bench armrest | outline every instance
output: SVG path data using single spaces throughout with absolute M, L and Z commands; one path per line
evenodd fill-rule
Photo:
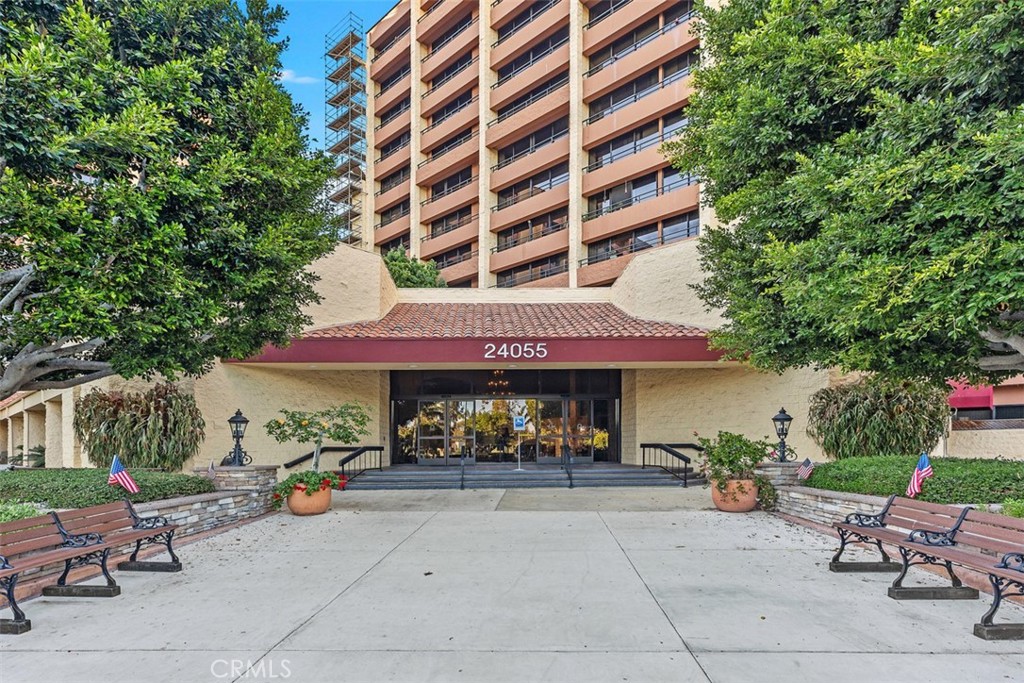
M 104 542 L 102 537 L 99 533 L 92 532 L 83 534 L 65 534 L 65 539 L 63 543 L 63 547 L 86 547 L 101 544 Z
M 995 566 L 1002 569 L 1008 569 L 1018 571 L 1024 573 L 1024 553 L 1020 552 L 1012 552 L 1004 555 L 1000 562 Z
M 947 531 L 913 530 L 909 535 L 907 540 L 913 542 L 933 546 L 951 546 L 955 545 L 951 532 Z
M 14 567 L 9 564 L 6 557 L 0 555 L 0 569 L 11 569 Z
M 862 527 L 879 528 L 885 526 L 883 522 L 884 513 L 875 514 L 859 513 L 849 513 L 845 519 L 845 523 L 854 524 Z
M 133 528 L 141 530 L 150 529 L 155 529 L 161 527 L 168 526 L 169 524 L 166 518 L 162 516 L 152 516 L 154 517 L 137 518 Z

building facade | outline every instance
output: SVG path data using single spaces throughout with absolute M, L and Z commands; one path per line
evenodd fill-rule
M 583 287 L 613 283 L 636 252 L 698 235 L 701 223 L 697 179 L 670 167 L 659 146 L 686 125 L 685 106 L 691 91 L 690 72 L 698 57 L 698 40 L 692 32 L 692 0 L 558 0 L 477 2 L 404 0 L 366 32 L 364 55 L 357 24 L 348 20 L 328 37 L 328 110 L 329 150 L 338 155 L 339 189 L 334 198 L 353 218 L 361 245 L 383 252 L 399 246 L 420 259 L 436 261 L 450 287 Z M 365 113 L 364 137 L 349 128 L 354 114 Z

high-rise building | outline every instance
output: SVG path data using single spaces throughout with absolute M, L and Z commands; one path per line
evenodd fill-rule
M 497 0 L 493 2 L 406 0 L 399 3 L 366 34 L 365 149 L 358 165 L 364 170 L 359 232 L 362 245 L 384 252 L 399 246 L 420 259 L 437 261 L 450 287 L 583 287 L 613 283 L 637 251 L 696 236 L 701 228 L 697 179 L 671 168 L 659 147 L 686 124 L 685 106 L 692 89 L 689 75 L 698 58 L 698 38 L 691 32 L 692 0 Z M 328 130 L 346 131 L 361 103 L 349 104 L 339 83 L 345 69 L 331 58 L 351 48 L 351 31 L 339 31 L 328 37 Z M 339 155 L 339 172 L 346 178 L 358 149 L 339 138 L 328 147 Z M 339 196 L 350 205 L 353 184 L 348 180 Z

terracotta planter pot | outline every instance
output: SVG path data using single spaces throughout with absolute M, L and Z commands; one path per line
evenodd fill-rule
M 286 499 L 287 505 L 292 514 L 300 516 L 321 514 L 327 511 L 331 505 L 331 490 L 330 488 L 315 491 L 312 495 L 308 495 L 303 491 L 293 491 Z
M 720 491 L 714 481 L 711 482 L 711 489 L 712 499 L 715 505 L 719 510 L 729 512 L 747 512 L 753 510 L 757 504 L 758 489 L 753 480 L 727 480 L 724 492 Z

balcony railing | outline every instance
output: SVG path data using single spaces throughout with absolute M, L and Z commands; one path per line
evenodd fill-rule
M 380 190 L 374 194 L 375 196 L 379 196 L 387 192 L 409 180 L 411 175 L 407 168 L 405 173 L 398 176 L 393 180 L 390 180 L 387 184 L 381 183 Z
M 431 197 L 421 201 L 421 206 L 427 205 L 457 191 L 473 183 L 478 179 L 479 175 L 475 175 L 467 179 L 449 187 L 437 193 L 432 194 Z
M 426 159 L 418 163 L 417 168 L 421 167 L 442 157 L 449 152 L 472 139 L 478 135 L 478 131 L 474 130 L 470 135 L 463 138 L 459 138 L 438 148 Z
M 383 46 L 379 49 L 375 51 L 375 55 L 371 60 L 371 64 L 375 62 L 387 52 L 391 48 L 395 45 L 405 36 L 410 32 L 412 26 L 407 26 L 406 28 L 397 34 Z
M 476 95 L 457 108 L 446 112 L 445 113 L 442 118 L 435 118 L 429 126 L 421 130 L 421 134 L 425 134 L 445 122 L 445 121 L 472 104 L 478 100 L 480 96 Z
M 563 273 L 568 272 L 568 263 L 542 267 L 533 272 L 533 270 L 499 281 L 496 287 L 501 288 L 513 287 Z
M 625 49 L 598 63 L 585 72 L 584 76 L 588 77 L 600 71 L 609 65 L 655 40 L 659 37 L 677 28 L 678 26 L 687 21 L 694 15 L 694 11 L 692 10 L 664 26 L 658 31 L 647 36 Z
M 382 153 L 375 161 L 380 162 L 384 160 L 393 155 L 404 148 L 409 146 L 411 139 L 410 137 L 409 139 L 405 139 L 403 143 Z
M 663 80 L 639 91 L 630 96 L 611 105 L 605 109 L 592 115 L 583 121 L 586 124 L 590 124 L 595 122 L 616 111 L 636 102 L 641 99 L 689 75 L 692 69 L 695 64 L 692 64 L 669 76 Z
M 568 226 L 567 222 L 551 223 L 544 226 L 540 230 L 536 230 L 515 239 L 504 241 L 499 240 L 499 244 L 491 249 L 491 253 L 499 253 L 523 244 L 525 244 L 545 236 L 566 230 Z
M 439 228 L 431 228 L 431 232 L 421 237 L 421 241 L 437 238 L 470 223 L 479 217 L 479 213 L 474 213 L 455 220 L 443 222 Z
M 440 80 L 432 83 L 432 87 L 422 94 L 420 98 L 425 98 L 464 71 L 478 61 L 478 56 L 474 56 L 471 60 L 463 64 L 455 71 L 449 74 Z
M 569 38 L 566 36 L 558 41 L 549 45 L 546 50 L 532 57 L 529 62 L 524 64 L 500 78 L 490 87 L 493 89 L 499 87 L 527 69 L 551 54 L 557 49 L 568 42 Z
M 487 123 L 488 127 L 503 121 L 541 99 L 555 90 L 567 84 L 569 79 L 568 72 L 565 72 L 562 76 L 548 85 L 543 89 L 535 93 L 528 99 L 515 106 L 510 109 L 505 111 L 495 119 Z
M 644 240 L 632 239 L 629 246 L 621 248 L 608 247 L 597 250 L 595 254 L 579 260 L 580 267 L 609 260 L 640 251 L 668 244 L 691 237 L 696 237 L 699 233 L 699 229 L 689 229 L 672 235 L 667 238 L 663 235 L 659 235 L 653 240 Z
M 410 214 L 410 208 L 406 208 L 401 212 L 396 214 L 388 217 L 387 219 L 383 219 L 380 223 L 375 224 L 374 229 L 379 229 L 384 227 Z
M 605 206 L 583 214 L 582 218 L 584 222 L 627 208 L 633 205 L 693 184 L 699 181 L 696 176 L 688 174 L 680 177 L 680 181 L 672 184 L 644 191 Z
M 494 42 L 490 47 L 495 48 L 508 39 L 530 24 L 535 20 L 545 11 L 557 3 L 560 0 L 541 0 L 543 1 L 534 2 L 533 7 L 534 12 L 529 21 L 525 22 Z
M 473 250 L 472 251 L 462 254 L 433 261 L 437 264 L 439 269 L 444 269 L 449 267 L 469 260 L 476 257 L 479 251 Z
M 474 25 L 478 19 L 477 17 L 473 17 L 470 21 L 465 23 L 461 28 L 447 37 L 442 41 L 431 46 L 431 50 L 428 54 L 421 58 L 421 62 L 425 62 L 441 50 L 448 44 Z M 437 7 L 436 6 L 430 10 L 432 11 Z
M 653 135 L 636 141 L 631 145 L 627 147 L 621 147 L 612 152 L 604 155 L 596 161 L 584 167 L 584 172 L 590 172 L 601 168 L 620 159 L 633 155 L 651 147 L 659 144 L 673 137 L 681 131 L 682 127 L 656 135 Z
M 507 158 L 492 166 L 490 170 L 495 171 L 509 165 L 522 158 L 531 154 L 537 150 L 562 138 L 568 136 L 570 131 L 566 130 L 540 141 L 535 141 L 529 148 Z
M 624 0 L 621 2 L 614 5 L 607 10 L 596 17 L 592 17 L 588 23 L 584 25 L 584 29 L 588 29 L 599 23 L 629 3 L 632 0 Z
M 407 67 L 391 78 L 393 79 L 386 85 L 382 87 L 375 95 L 375 99 L 380 97 L 399 83 L 407 76 L 411 73 L 411 67 Z
M 520 202 L 553 189 L 569 181 L 567 179 L 554 184 L 547 187 L 535 186 L 509 197 L 504 200 L 500 200 L 496 205 L 491 208 L 492 213 L 514 205 Z
M 376 132 L 398 118 L 402 114 L 411 108 L 411 105 L 407 100 L 405 105 L 399 109 L 389 113 L 390 115 L 386 118 L 381 118 L 380 122 L 374 129 Z
M 444 0 L 438 0 L 434 5 L 417 20 L 417 24 L 421 22 L 429 16 L 443 4 L 444 4 Z

